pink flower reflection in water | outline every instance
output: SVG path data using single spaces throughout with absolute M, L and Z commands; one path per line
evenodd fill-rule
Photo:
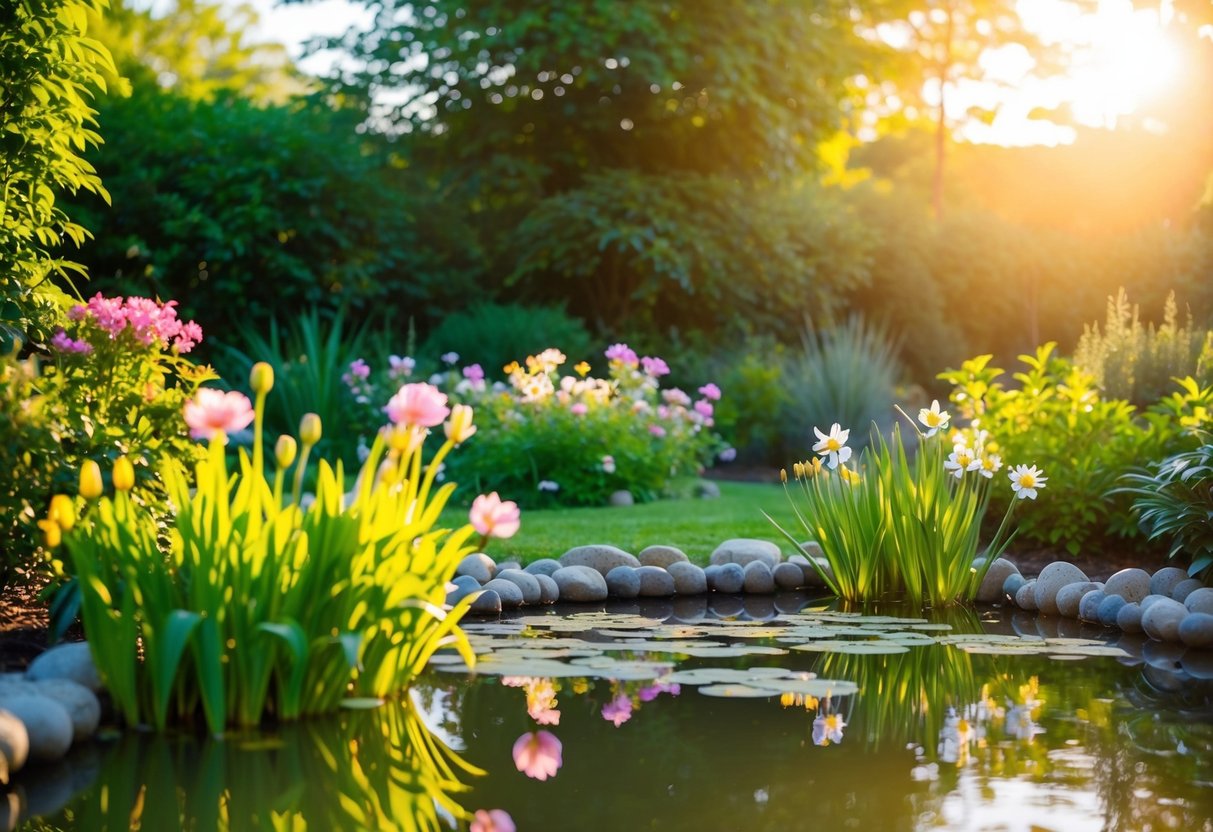
M 556 736 L 545 730 L 525 733 L 517 739 L 512 750 L 513 759 L 518 770 L 529 777 L 542 781 L 555 776 L 562 764 L 562 744 Z

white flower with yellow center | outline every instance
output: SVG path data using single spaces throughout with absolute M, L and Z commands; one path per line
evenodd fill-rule
M 944 463 L 944 467 L 958 479 L 962 478 L 964 473 L 979 468 L 981 464 L 974 451 L 962 443 L 955 445 L 952 452 Z
M 1035 499 L 1037 495 L 1037 490 L 1046 486 L 1047 479 L 1036 466 L 1018 465 L 1009 474 L 1013 490 L 1019 499 Z
M 843 430 L 838 423 L 832 423 L 829 434 L 825 434 L 815 426 L 813 430 L 819 441 L 812 446 L 813 451 L 827 458 L 827 463 L 831 469 L 837 469 L 839 465 L 846 462 L 851 456 L 852 452 L 850 448 L 846 446 L 849 436 L 849 430 Z
M 951 417 L 949 413 L 945 411 L 941 411 L 938 400 L 933 400 L 930 408 L 921 408 L 918 417 L 919 421 L 928 429 L 926 435 L 928 437 L 934 436 L 939 430 L 946 428 Z
M 980 462 L 979 473 L 986 478 L 991 479 L 995 473 L 1001 469 L 1002 463 L 1000 456 L 997 454 L 990 453 L 980 457 Z

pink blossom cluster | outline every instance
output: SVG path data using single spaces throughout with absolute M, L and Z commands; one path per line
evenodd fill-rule
M 195 321 L 183 322 L 177 316 L 175 300 L 162 303 L 144 297 L 119 297 L 106 298 L 99 292 L 86 303 L 74 306 L 67 314 L 70 320 L 94 324 L 114 341 L 129 329 L 134 339 L 146 346 L 158 345 L 163 348 L 170 347 L 179 354 L 189 353 L 201 340 L 204 333 Z M 72 343 L 78 347 L 72 351 L 80 352 L 78 341 Z
M 73 339 L 67 335 L 66 331 L 60 328 L 52 338 L 50 344 L 57 350 L 64 353 L 87 354 L 93 352 L 93 346 L 84 340 Z
M 639 363 L 639 358 L 634 350 L 622 343 L 618 343 L 609 347 L 605 353 L 605 357 L 612 362 L 618 362 L 628 367 L 636 367 Z
M 371 369 L 364 359 L 358 358 L 351 362 L 342 376 L 342 381 L 354 396 L 356 401 L 362 405 L 370 402 L 373 389 L 369 381 Z

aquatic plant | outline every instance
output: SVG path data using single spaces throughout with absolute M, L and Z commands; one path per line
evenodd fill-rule
M 79 580 L 83 622 L 96 663 L 119 711 L 130 724 L 149 722 L 157 727 L 201 715 L 213 733 L 229 724 L 252 725 L 271 715 L 281 721 L 333 710 L 349 695 L 383 697 L 408 685 L 438 648 L 451 645 L 470 663 L 475 659 L 458 623 L 474 596 L 445 609 L 445 587 L 461 558 L 471 551 L 472 525 L 453 530 L 435 526 L 454 485 L 433 486 L 444 457 L 469 431 L 471 413 L 460 414 L 460 425 L 428 461 L 422 459 L 426 436 L 449 414 L 435 389 L 406 391 L 417 406 L 394 414 L 402 420 L 383 429 L 348 494 L 341 464 L 319 463 L 315 497 L 304 501 L 296 475 L 293 493 L 284 493 L 291 464 L 301 470 L 322 432 L 318 418 L 305 418 L 300 430 L 301 454 L 292 436 L 279 439 L 269 467 L 262 438 L 265 401 L 274 381 L 271 367 L 259 363 L 250 374 L 255 407 L 240 393 L 198 395 L 185 410 L 192 431 L 209 437 L 209 451 L 191 479 L 180 465 L 165 465 L 161 473 L 177 514 L 163 531 L 114 476 L 115 495 L 98 499 L 64 536 L 69 566 Z M 229 473 L 225 434 L 249 423 L 254 421 L 252 454 L 240 448 L 236 473 Z M 505 536 L 518 526 L 500 523 L 488 533 Z
M 835 422 L 827 433 L 814 427 L 818 441 L 812 448 L 819 456 L 793 466 L 794 479 L 805 508 L 799 508 L 783 472 L 785 491 L 804 532 L 820 546 L 830 569 L 810 561 L 828 587 L 843 600 L 872 600 L 886 593 L 903 592 L 912 603 L 948 604 L 973 598 L 988 569 L 1014 536 L 1007 533 L 1015 506 L 1022 499 L 1035 499 L 1047 479 L 1038 468 L 1020 465 L 1010 473 L 1011 489 L 1019 499 L 1011 500 L 997 532 L 984 550 L 979 550 L 981 528 L 989 503 L 995 474 L 1002 468 L 1002 460 L 984 432 L 943 435 L 951 417 L 935 402 L 918 413 L 925 432 L 912 422 L 919 444 L 911 460 L 897 425 L 887 440 L 874 430 L 874 441 L 862 451 L 857 465 L 847 466 L 853 455 L 847 444 L 850 432 Z M 770 520 L 793 545 L 799 547 L 798 538 Z

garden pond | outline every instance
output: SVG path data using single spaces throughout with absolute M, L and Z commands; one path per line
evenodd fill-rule
M 521 830 L 966 830 L 1213 830 L 1213 652 L 1192 651 L 1073 622 L 990 608 L 912 612 L 890 605 L 843 611 L 832 601 L 791 595 L 619 603 L 589 612 L 582 606 L 464 623 L 480 661 L 471 676 L 457 655 L 438 654 L 423 680 L 402 703 L 352 702 L 340 716 L 217 741 L 127 731 L 78 749 L 53 769 L 25 772 L 9 802 L 24 800 L 29 830 L 434 830 L 464 828 L 475 810 L 503 809 Z

